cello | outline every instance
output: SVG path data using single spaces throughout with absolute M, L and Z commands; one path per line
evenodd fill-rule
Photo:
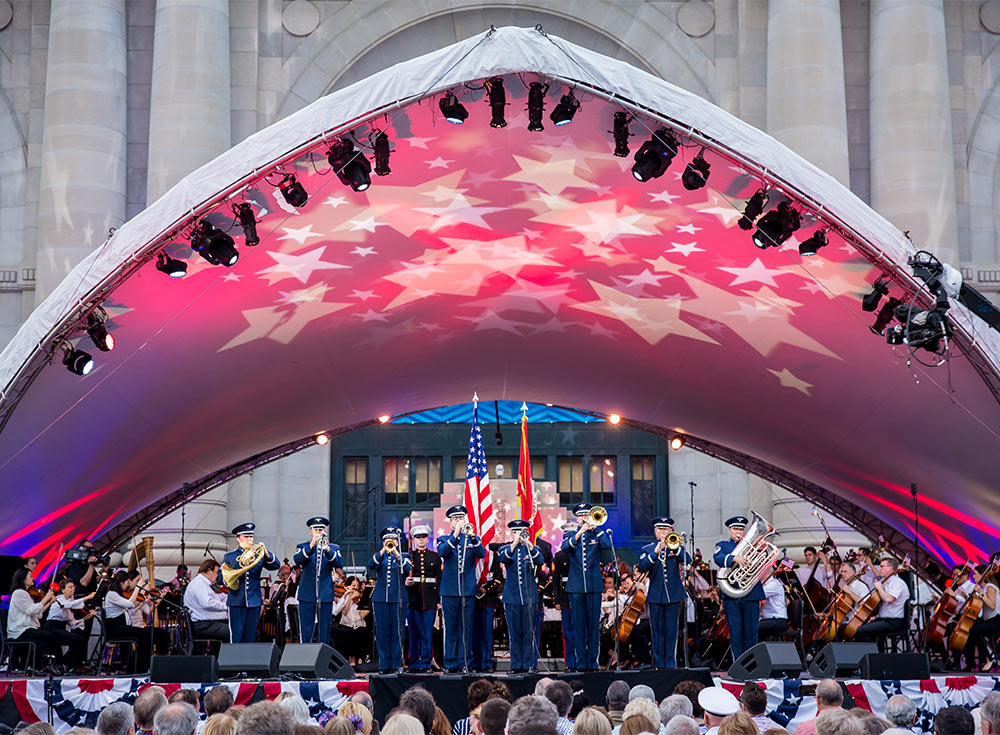
M 876 586 L 859 605 L 845 625 L 843 634 L 846 641 L 852 641 L 860 627 L 870 620 L 877 610 L 882 602 L 881 594 Z M 883 584 L 892 577 L 897 575 L 901 569 L 908 567 L 909 563 L 909 555 L 907 555 L 897 569 L 883 579 L 879 580 Z M 871 563 L 870 557 L 866 557 L 865 561 L 877 577 L 878 572 Z
M 972 574 L 969 568 L 971 559 L 964 564 L 959 572 L 954 577 L 952 586 L 944 589 L 936 604 L 926 626 L 924 639 L 925 645 L 933 644 L 941 645 L 946 642 L 948 625 L 960 608 L 960 603 L 955 591 L 958 586 L 957 580 L 964 573 Z
M 834 641 L 841 626 L 859 601 L 849 585 L 861 576 L 860 571 L 845 582 L 843 586 L 836 594 L 828 609 L 818 616 L 818 626 L 816 634 L 809 643 L 829 643 Z
M 984 590 L 981 583 L 997 571 L 996 563 L 992 562 L 981 576 L 976 588 L 970 595 L 958 616 L 955 628 L 948 639 L 948 648 L 956 653 L 960 653 L 964 650 L 969 638 L 970 629 L 980 614 L 984 605 Z

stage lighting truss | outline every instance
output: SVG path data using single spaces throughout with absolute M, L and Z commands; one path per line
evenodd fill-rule
M 363 153 L 356 150 L 353 141 L 347 137 L 342 137 L 331 147 L 328 153 L 328 161 L 341 183 L 358 192 L 366 190 L 371 185 L 371 164 Z M 386 168 L 388 165 L 388 154 L 386 154 Z M 388 142 L 386 137 L 386 147 L 388 147 Z
M 233 209 L 245 237 L 245 245 L 250 246 L 255 246 L 260 243 L 256 228 L 257 222 L 251 205 L 247 202 L 243 202 L 234 206 Z
M 232 237 L 226 233 L 213 226 L 207 219 L 201 219 L 195 226 L 190 239 L 191 248 L 212 265 L 223 265 L 231 268 L 238 261 L 239 255 Z
M 813 256 L 817 254 L 818 250 L 828 245 L 828 238 L 826 233 L 830 230 L 826 227 L 821 227 L 815 231 L 813 235 L 799 245 L 799 250 L 800 256 L 805 257 Z
M 468 118 L 468 111 L 457 99 L 456 95 L 452 91 L 448 91 L 439 101 L 439 109 L 447 122 L 460 125 Z
M 388 135 L 384 132 L 379 132 L 374 136 L 373 147 L 375 162 L 374 171 L 376 175 L 383 176 L 387 175 L 392 172 L 389 166 L 389 162 L 391 151 Z
M 682 175 L 682 183 L 685 189 L 692 191 L 699 189 L 705 186 L 709 177 L 710 165 L 704 158 L 705 147 L 703 147 L 698 154 L 686 167 Z
M 874 312 L 883 296 L 887 295 L 889 290 L 888 281 L 888 277 L 884 275 L 880 275 L 872 285 L 870 292 L 863 297 L 862 304 L 863 311 L 870 312 Z
M 678 149 L 678 143 L 673 134 L 667 128 L 661 128 L 652 134 L 651 138 L 643 143 L 635 155 L 635 162 L 632 168 L 632 173 L 635 179 L 644 182 L 661 176 L 665 173 L 676 154 Z
M 495 128 L 503 128 L 507 126 L 505 118 L 506 95 L 502 77 L 496 76 L 485 80 L 484 84 L 488 93 L 488 101 L 491 108 L 492 115 L 490 125 Z
M 301 183 L 297 181 L 294 174 L 286 174 L 279 185 L 279 189 L 283 197 L 288 204 L 296 208 L 300 208 L 306 204 L 308 200 L 308 195 L 305 189 Z
M 614 113 L 613 124 L 613 137 L 615 145 L 614 152 L 614 156 L 619 157 L 627 157 L 630 151 L 629 149 L 628 140 L 631 135 L 629 125 L 633 117 L 624 111 L 619 111 Z
M 544 111 L 545 95 L 548 89 L 548 85 L 536 82 L 529 83 L 527 108 L 528 112 L 528 122 L 527 129 L 530 131 L 540 131 L 544 130 L 542 119 Z
M 784 200 L 778 203 L 777 208 L 765 214 L 757 223 L 757 229 L 752 238 L 757 248 L 764 249 L 771 247 L 780 247 L 800 226 L 800 215 L 790 201 Z
M 743 215 L 738 221 L 738 226 L 743 230 L 748 231 L 753 228 L 755 221 L 760 215 L 767 203 L 768 199 L 768 195 L 766 187 L 762 187 L 755 192 L 747 202 L 744 209 Z
M 75 348 L 67 341 L 63 341 L 59 348 L 65 352 L 62 361 L 67 370 L 79 376 L 86 376 L 94 369 L 94 361 L 90 354 L 80 349 Z
M 108 319 L 108 315 L 104 309 L 100 306 L 88 315 L 88 321 L 87 332 L 93 342 L 98 349 L 105 352 L 112 351 L 115 346 L 115 338 L 108 330 L 106 324 Z
M 563 126 L 570 123 L 575 115 L 580 105 L 579 101 L 575 97 L 571 89 L 567 94 L 561 96 L 560 102 L 553 108 L 550 117 L 555 126 Z
M 183 261 L 170 257 L 165 253 L 161 251 L 157 255 L 156 269 L 173 278 L 182 278 L 186 275 L 187 269 L 187 264 Z

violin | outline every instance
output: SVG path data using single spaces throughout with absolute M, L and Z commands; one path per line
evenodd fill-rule
M 958 616 L 955 628 L 948 640 L 949 649 L 959 653 L 963 651 L 968 641 L 971 627 L 979 616 L 984 606 L 985 600 L 984 587 L 978 586 L 970 595 Z M 987 568 L 981 577 L 980 584 L 997 571 L 997 562 L 992 562 Z

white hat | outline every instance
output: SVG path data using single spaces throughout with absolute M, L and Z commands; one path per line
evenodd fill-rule
M 741 708 L 738 700 L 732 693 L 721 687 L 706 687 L 699 692 L 698 697 L 698 703 L 702 709 L 710 714 L 723 717 L 739 712 Z
M 429 536 L 431 530 L 428 525 L 416 525 L 411 528 L 410 531 L 411 536 Z

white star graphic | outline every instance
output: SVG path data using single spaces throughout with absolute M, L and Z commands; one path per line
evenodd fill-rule
M 450 166 L 448 165 L 454 161 L 452 160 L 446 160 L 440 156 L 430 161 L 424 161 L 427 165 L 428 169 L 438 168 L 442 168 L 446 169 Z
M 323 237 L 322 233 L 316 233 L 312 232 L 312 224 L 310 223 L 303 228 L 282 228 L 286 234 L 278 238 L 280 240 L 294 240 L 300 245 L 304 245 L 309 238 L 314 237 Z
M 658 276 L 653 274 L 648 268 L 638 274 L 630 276 L 623 276 L 623 280 L 629 282 L 630 286 L 644 285 L 659 286 L 659 281 L 669 276 L 664 275 Z
M 686 225 L 677 225 L 677 231 L 693 235 L 699 230 L 703 229 L 692 224 L 688 224 Z
M 673 195 L 665 190 L 658 193 L 649 193 L 652 202 L 664 202 L 668 204 L 672 204 L 673 200 L 679 198 L 679 195 Z
M 369 255 L 376 254 L 375 248 L 371 247 L 365 247 L 357 246 L 351 251 L 351 254 L 355 254 L 360 256 L 365 257 Z
M 364 230 L 374 233 L 377 226 L 388 226 L 386 223 L 376 222 L 373 215 L 363 220 L 349 220 L 352 225 L 350 229 L 351 231 Z
M 533 240 L 538 237 L 542 235 L 542 231 L 527 228 L 523 228 L 520 234 L 524 236 L 529 240 Z
M 374 291 L 365 291 L 353 290 L 350 296 L 365 301 L 373 296 L 374 296 Z
M 428 148 L 427 143 L 436 140 L 436 137 L 427 138 L 414 136 L 406 139 L 405 140 L 410 144 L 411 148 L 419 148 L 427 150 Z
M 276 303 L 281 304 L 296 304 L 308 302 L 322 301 L 325 295 L 330 289 L 330 288 L 321 283 L 312 286 L 306 289 L 297 290 L 289 292 L 279 291 L 280 297 Z
M 698 247 L 696 242 L 688 243 L 671 242 L 672 247 L 665 252 L 676 252 L 680 253 L 686 257 L 690 255 L 693 252 L 705 252 L 705 250 Z
M 347 203 L 347 199 L 342 196 L 334 197 L 330 196 L 325 200 L 324 204 L 329 205 L 335 208 L 343 204 Z
M 238 282 L 242 278 L 242 274 L 236 273 L 231 271 L 222 276 L 222 281 L 233 282 Z
M 741 217 L 742 213 L 729 203 L 724 201 L 720 205 L 720 200 L 715 196 L 711 197 L 713 204 L 711 207 L 695 207 L 694 209 L 704 214 L 711 214 L 720 217 L 726 227 L 729 227 L 733 222 Z
M 780 372 L 772 369 L 768 369 L 769 372 L 779 379 L 781 386 L 800 391 L 804 394 L 811 397 L 809 390 L 813 385 L 794 376 L 787 368 L 783 368 Z
M 319 260 L 326 249 L 326 246 L 322 246 L 298 255 L 276 252 L 268 252 L 267 255 L 277 262 L 276 264 L 257 272 L 257 275 L 268 275 L 268 281 L 272 284 L 283 279 L 291 277 L 297 278 L 301 283 L 306 283 L 314 271 L 318 270 L 341 269 L 347 268 L 347 266 Z
M 774 281 L 774 277 L 782 275 L 793 275 L 783 270 L 767 268 L 759 258 L 755 258 L 754 262 L 745 267 L 723 267 L 718 269 L 733 274 L 735 277 L 729 285 L 734 286 L 739 284 L 757 282 L 766 284 L 776 288 L 778 284 Z
M 366 313 L 362 315 L 362 322 L 377 321 L 384 322 L 388 321 L 388 317 L 385 315 L 374 311 L 369 309 Z

